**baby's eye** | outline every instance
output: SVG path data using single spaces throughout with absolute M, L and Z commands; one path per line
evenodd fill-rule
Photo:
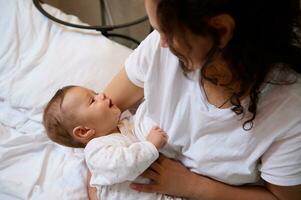
M 91 98 L 90 103 L 91 104 L 95 102 L 95 99 L 93 98 Z

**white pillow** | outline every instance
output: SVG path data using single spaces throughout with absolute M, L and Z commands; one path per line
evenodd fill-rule
M 126 57 L 130 54 L 132 50 L 108 39 L 95 31 L 86 31 L 67 27 L 54 23 L 42 15 L 34 6 L 30 0 L 9 0 L 11 1 L 0 0 L 0 28 L 1 32 L 0 61 L 0 100 L 8 102 L 11 107 L 39 112 L 49 100 L 56 90 L 66 85 L 73 84 L 86 86 L 98 91 L 102 90 L 105 86 L 121 68 Z M 76 17 L 64 14 L 60 10 L 44 4 L 44 8 L 58 18 L 75 23 L 81 23 Z

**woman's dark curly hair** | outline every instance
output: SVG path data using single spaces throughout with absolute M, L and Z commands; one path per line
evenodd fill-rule
M 234 92 L 230 100 L 233 105 L 232 110 L 237 114 L 244 114 L 244 108 L 242 107 L 239 99 L 245 94 L 249 94 L 250 100 L 248 107 L 248 111 L 253 115 L 243 123 L 243 129 L 250 130 L 253 126 L 253 121 L 256 117 L 257 107 L 261 85 L 266 81 L 267 75 L 272 69 L 279 66 L 283 69 L 293 69 L 296 73 L 301 73 L 301 60 L 300 39 L 298 36 L 300 29 L 300 11 L 299 0 L 254 0 L 250 1 L 236 0 L 158 0 L 157 15 L 160 28 L 167 38 L 171 51 L 175 53 L 180 59 L 187 59 L 173 48 L 172 42 L 175 35 L 179 35 L 183 33 L 184 28 L 188 28 L 192 33 L 204 36 L 210 36 L 213 40 L 214 45 L 208 53 L 206 62 L 201 71 L 201 78 L 208 80 L 216 84 L 219 81 L 211 77 L 206 76 L 206 70 L 210 67 L 216 53 L 221 53 L 224 59 L 229 63 L 231 73 L 233 78 L 230 84 L 237 80 L 240 84 L 240 91 Z M 235 29 L 232 38 L 224 49 L 219 49 L 219 36 L 217 30 L 208 24 L 208 19 L 221 14 L 228 14 L 235 20 Z M 187 72 L 187 69 L 182 65 L 183 70 Z

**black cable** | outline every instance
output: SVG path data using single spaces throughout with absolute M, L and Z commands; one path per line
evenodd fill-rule
M 100 31 L 104 36 L 108 37 L 112 36 L 113 37 L 118 37 L 129 40 L 137 44 L 141 43 L 140 42 L 131 37 L 120 34 L 110 33 L 109 32 L 114 30 L 115 29 L 125 28 L 131 26 L 141 23 L 147 20 L 149 18 L 146 16 L 142 17 L 132 22 L 122 24 L 118 25 L 112 25 L 96 26 L 92 26 L 80 25 L 67 22 L 54 17 L 45 11 L 42 7 L 40 3 L 41 0 L 33 0 L 33 2 L 36 8 L 45 16 L 53 21 L 57 22 L 57 23 L 72 27 L 76 28 L 93 30 Z

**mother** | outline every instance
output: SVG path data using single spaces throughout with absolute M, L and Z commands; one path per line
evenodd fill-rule
M 230 0 L 145 0 L 146 8 L 151 24 L 155 30 L 141 44 L 126 61 L 124 68 L 107 87 L 105 92 L 123 110 L 129 108 L 144 97 L 145 101 L 139 107 L 136 114 L 137 121 L 136 128 L 145 133 L 153 124 L 157 124 L 168 133 L 168 143 L 162 151 L 164 155 L 143 174 L 154 181 L 148 185 L 132 184 L 132 188 L 140 191 L 161 193 L 197 199 L 245 199 L 301 199 L 301 102 L 300 65 L 301 53 L 295 31 L 298 26 L 299 5 L 298 1 L 290 0 L 254 0 L 250 1 Z M 253 186 L 248 183 L 256 183 L 260 177 L 264 180 L 263 186 Z

